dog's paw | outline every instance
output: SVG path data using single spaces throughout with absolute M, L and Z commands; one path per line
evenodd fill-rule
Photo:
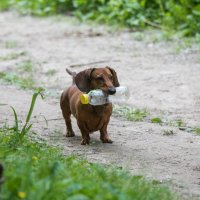
M 76 134 L 72 131 L 67 131 L 66 133 L 66 137 L 74 137 L 75 135 Z
M 102 142 L 105 143 L 113 143 L 113 142 L 110 138 L 106 138 L 102 139 L 101 137 Z
M 90 142 L 90 139 L 88 138 L 84 138 L 83 140 L 82 138 L 81 145 L 85 145 L 88 144 L 89 146 Z

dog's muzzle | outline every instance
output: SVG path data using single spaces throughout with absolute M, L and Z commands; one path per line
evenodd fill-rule
M 115 87 L 112 87 L 108 89 L 108 93 L 111 95 L 115 94 L 116 92 L 116 91 Z

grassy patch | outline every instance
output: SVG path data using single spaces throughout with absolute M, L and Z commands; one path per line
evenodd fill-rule
M 9 71 L 4 71 L 0 72 L 0 79 L 8 83 L 16 85 L 23 89 L 29 89 L 33 90 L 37 88 L 37 85 L 34 77 L 35 75 L 35 70 L 37 69 L 34 63 L 29 59 L 27 60 L 25 60 L 17 64 L 17 66 L 15 70 Z
M 176 133 L 172 130 L 164 130 L 163 133 L 163 135 L 167 136 L 174 135 Z
M 1 0 L 0 3 L 0 11 L 4 10 L 8 10 L 9 6 L 9 1 L 7 0 Z
M 9 143 L 13 135 L 11 131 L 8 135 L 0 138 L 1 145 L 0 148 L 0 157 L 5 169 L 5 181 L 2 188 L 1 195 L 1 199 L 23 199 L 31 200 L 33 199 L 42 200 L 46 199 L 51 200 L 71 199 L 76 200 L 81 199 L 85 200 L 94 199 L 139 199 L 155 199 L 170 200 L 174 199 L 173 196 L 168 189 L 154 181 L 145 180 L 142 176 L 132 176 L 128 173 L 121 170 L 105 166 L 90 163 L 84 160 L 79 160 L 74 157 L 66 157 L 62 156 L 61 151 L 55 148 L 40 143 L 31 142 L 24 138 L 23 143 L 18 147 L 14 149 L 12 147 Z M 0 137 L 6 130 L 0 129 Z
M 177 127 L 181 127 L 185 125 L 186 124 L 182 121 L 184 120 L 178 119 L 174 121 L 176 122 L 175 123 Z
M 34 89 L 36 88 L 35 84 L 35 80 L 30 76 L 26 77 L 22 77 L 22 76 L 15 74 L 17 73 L 7 72 L 9 73 L 4 72 L 0 72 L 0 79 L 1 79 L 11 84 L 17 85 L 18 86 L 23 89 Z
M 132 121 L 143 121 L 145 117 L 146 117 L 150 114 L 149 113 L 146 109 L 137 109 L 125 106 L 114 105 L 113 112 L 119 116 L 124 117 L 129 120 Z
M 175 119 L 173 120 L 167 121 L 166 124 L 172 126 L 180 128 L 180 129 L 186 127 L 186 123 L 181 119 Z
M 22 56 L 25 56 L 26 54 L 26 52 L 14 53 L 15 52 L 11 53 L 10 53 L 5 56 L 1 56 L 0 59 L 2 61 L 13 60 L 18 58 Z
M 133 32 L 132 35 L 133 39 L 137 41 L 142 41 L 148 44 L 151 43 L 155 43 L 164 41 L 168 41 L 168 42 L 172 40 L 173 40 L 173 34 L 174 33 L 172 33 L 168 31 L 153 30 L 149 29 L 151 30 L 143 31 L 139 31 L 141 32 L 137 31 Z M 176 41 L 177 41 L 177 37 L 175 40 Z M 174 45 L 174 40 L 173 42 Z
M 199 52 L 200 50 L 200 44 L 199 46 L 200 40 L 200 34 L 196 34 L 196 36 L 195 37 L 191 37 L 183 38 L 181 40 L 177 38 L 181 38 L 174 35 L 171 37 L 173 45 L 172 44 L 172 48 L 171 52 L 174 53 L 179 54 L 186 50 L 191 49 L 192 49 L 197 52 Z
M 10 48 L 8 49 L 12 48 L 16 48 L 18 45 L 16 41 L 6 41 L 4 44 L 5 48 Z
M 162 123 L 162 120 L 158 117 L 154 118 L 152 118 L 151 121 L 153 123 Z
M 45 74 L 45 75 L 50 76 L 52 76 L 56 74 L 58 72 L 54 69 L 49 69 Z
M 199 63 L 200 63 L 200 56 L 199 56 L 196 61 Z
M 195 131 L 199 136 L 200 134 L 200 128 L 196 128 Z
M 23 72 L 30 72 L 30 73 L 34 71 L 35 67 L 34 62 L 33 64 L 32 60 L 26 60 L 24 61 L 23 61 L 20 63 L 18 65 L 19 70 Z

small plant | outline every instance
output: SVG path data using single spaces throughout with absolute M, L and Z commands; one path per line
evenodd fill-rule
M 124 117 L 129 120 L 132 121 L 141 121 L 146 117 L 148 116 L 149 112 L 145 109 L 138 109 L 125 106 L 121 106 L 115 105 L 114 106 L 113 112 L 118 115 Z
M 5 56 L 1 56 L 0 59 L 1 61 L 12 60 L 19 58 L 18 57 L 26 55 L 26 52 L 21 52 L 19 53 L 11 53 Z
M 33 64 L 32 60 L 26 60 L 22 62 L 23 63 L 18 64 L 19 69 L 23 72 L 33 72 L 34 68 L 34 64 Z
M 9 83 L 18 85 L 20 87 L 24 89 L 35 89 L 35 82 L 32 76 L 30 76 L 23 78 L 23 77 L 16 74 L 17 73 L 12 73 L 0 72 L 0 79 L 1 79 Z
M 55 75 L 57 71 L 54 69 L 49 69 L 45 74 L 45 75 L 50 76 L 51 76 Z
M 185 123 L 182 119 L 171 119 L 173 120 L 169 119 L 171 120 L 166 121 L 166 125 L 173 126 L 173 127 L 177 127 L 181 130 L 183 130 L 187 129 L 187 127 Z
M 10 48 L 8 49 L 12 48 L 16 48 L 17 46 L 17 42 L 15 41 L 7 41 L 4 43 L 5 47 L 6 48 Z
M 175 134 L 173 130 L 164 130 L 163 133 L 164 136 L 174 135 Z
M 175 121 L 177 126 L 180 127 L 184 126 L 184 124 L 183 120 L 179 119 L 178 119 Z
M 33 125 L 29 123 L 31 118 L 36 101 L 36 100 L 39 94 L 42 98 L 44 98 L 42 94 L 43 90 L 42 88 L 38 88 L 37 91 L 35 91 L 32 97 L 32 99 L 30 107 L 26 117 L 26 120 L 24 124 L 20 130 L 19 126 L 19 122 L 17 113 L 15 109 L 13 108 L 15 107 L 10 106 L 10 107 L 12 110 L 14 115 L 15 123 L 14 127 L 12 128 L 14 132 L 15 136 L 15 139 L 17 139 L 17 142 L 22 142 L 22 140 L 24 137 L 30 130 L 32 126 Z M 0 104 L 1 106 L 6 105 L 8 104 Z
M 158 124 L 162 123 L 162 120 L 158 117 L 154 118 L 152 118 L 151 121 L 153 123 L 160 123 Z
M 200 55 L 197 59 L 197 62 L 200 63 Z
M 200 135 L 200 128 L 196 128 L 195 132 L 199 135 Z
M 33 61 L 29 59 L 27 59 L 17 64 L 15 70 L 4 71 L 0 72 L 0 79 L 1 79 L 9 83 L 17 85 L 22 88 L 25 89 L 29 89 L 33 90 L 37 88 L 37 86 L 34 78 L 36 67 Z M 23 56 L 27 54 L 26 52 L 22 52 L 18 54 L 12 54 L 13 57 L 8 57 L 5 59 L 10 58 L 16 58 L 19 56 Z
M 132 35 L 134 39 L 134 40 L 139 41 L 145 40 L 144 39 L 144 33 L 140 32 L 134 32 Z

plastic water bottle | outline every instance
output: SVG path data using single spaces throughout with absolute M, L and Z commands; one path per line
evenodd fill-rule
M 80 98 L 82 104 L 90 104 L 95 106 L 98 105 L 102 105 L 108 103 L 109 103 L 108 95 L 105 94 L 102 90 L 98 89 L 96 90 L 92 90 L 87 94 L 82 94 Z
M 116 93 L 113 95 L 109 95 L 103 92 L 103 91 L 99 89 L 95 90 L 91 90 L 88 94 L 82 94 L 80 98 L 83 105 L 84 104 L 90 104 L 95 106 L 97 105 L 101 105 L 112 102 L 116 103 L 122 101 L 126 101 L 129 97 L 129 92 L 128 88 L 124 86 L 114 88 L 116 89 Z
M 130 96 L 129 90 L 128 87 L 124 86 L 122 86 L 114 88 L 116 89 L 116 93 L 113 95 L 109 95 L 109 101 L 115 103 L 120 103 L 128 100 Z

